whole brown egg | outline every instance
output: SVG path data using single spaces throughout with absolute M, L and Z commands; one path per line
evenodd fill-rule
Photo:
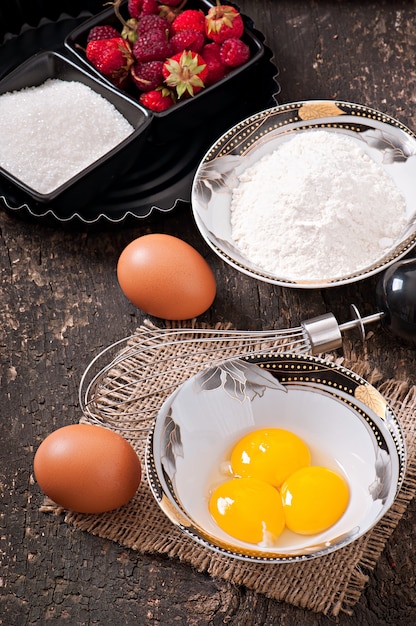
M 104 427 L 88 424 L 74 424 L 57 429 L 45 438 L 38 448 L 34 458 L 34 471 L 36 480 L 44 493 L 57 504 L 68 510 L 84 513 L 99 513 L 115 509 L 125 504 L 133 497 L 139 486 L 141 479 L 141 463 L 131 444 L 119 434 Z
M 125 295 L 134 305 L 150 315 L 167 320 L 186 320 L 194 318 L 206 311 L 213 303 L 216 293 L 216 282 L 212 270 L 201 254 L 185 241 L 167 234 L 148 234 L 135 239 L 122 252 L 117 263 L 117 275 L 120 286 Z

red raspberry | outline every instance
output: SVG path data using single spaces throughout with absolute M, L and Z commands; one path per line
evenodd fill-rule
M 134 65 L 131 69 L 131 74 L 133 82 L 140 91 L 146 92 L 155 90 L 163 84 L 163 76 L 162 72 L 163 66 L 163 61 L 150 61 L 150 62 Z
M 187 9 L 189 10 L 185 10 L 176 17 L 172 23 L 172 30 L 173 34 L 185 30 L 194 30 L 199 31 L 205 34 L 205 14 L 200 10 Z
M 109 25 L 100 25 L 92 28 L 89 32 L 87 38 L 87 43 L 91 41 L 97 40 L 110 39 L 120 37 L 120 33 L 113 27 Z
M 245 63 L 250 57 L 250 50 L 247 44 L 245 44 L 241 39 L 229 38 L 221 45 L 220 54 L 221 59 L 226 66 L 231 67 L 237 67 Z
M 221 49 L 221 45 L 214 42 L 208 42 L 203 48 L 201 53 L 205 61 L 214 60 L 221 61 L 220 53 Z
M 173 97 L 171 93 L 166 88 L 161 90 L 155 90 L 144 93 L 140 96 L 139 101 L 142 105 L 148 108 L 153 111 L 157 112 L 161 112 L 170 108 L 175 102 Z
M 137 61 L 143 63 L 151 61 L 159 60 L 163 61 L 171 55 L 173 51 L 172 47 L 166 36 L 155 31 L 145 33 L 139 37 L 133 48 L 133 54 Z
M 207 37 L 218 43 L 222 43 L 229 38 L 241 38 L 244 31 L 244 22 L 239 12 L 233 7 L 225 5 L 218 5 L 213 7 L 209 10 L 205 19 L 206 27 L 206 33 Z
M 207 87 L 217 82 L 226 76 L 230 69 L 222 62 L 220 54 L 221 46 L 214 42 L 205 45 L 200 53 L 206 62 L 208 70 L 208 75 L 205 81 L 205 86 Z
M 184 50 L 191 50 L 194 52 L 200 52 L 205 42 L 205 38 L 204 34 L 198 31 L 192 30 L 184 30 L 176 33 L 170 40 L 173 47 L 175 54 Z
M 139 19 L 137 26 L 137 32 L 139 36 L 143 35 L 145 33 L 150 31 L 154 31 L 159 32 L 166 36 L 170 35 L 171 29 L 171 24 L 164 18 L 158 15 L 145 15 Z
M 163 0 L 162 2 L 161 0 L 161 4 L 171 7 L 175 7 L 180 5 L 183 0 Z
M 138 19 L 144 15 L 158 14 L 159 8 L 159 3 L 155 0 L 128 0 L 128 10 L 130 17 Z

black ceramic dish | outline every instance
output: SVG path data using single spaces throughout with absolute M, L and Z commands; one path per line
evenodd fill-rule
M 169 212 L 176 208 L 189 206 L 192 182 L 199 162 L 213 141 L 235 123 L 250 114 L 276 104 L 280 88 L 276 78 L 278 71 L 273 61 L 270 49 L 263 43 L 264 55 L 256 71 L 259 88 L 255 90 L 245 90 L 244 95 L 233 108 L 224 108 L 211 124 L 197 129 L 193 136 L 193 141 L 173 141 L 160 146 L 149 140 L 126 174 L 114 181 L 104 194 L 97 195 L 79 211 L 74 208 L 72 212 L 63 213 L 57 209 L 36 205 L 25 200 L 17 190 L 5 184 L 4 180 L 0 179 L 0 206 L 19 217 L 45 221 L 55 224 L 69 224 L 123 223 L 127 220 L 147 219 L 151 214 Z M 91 14 L 84 12 L 77 17 L 61 15 L 57 21 L 43 19 L 37 27 L 23 26 L 18 36 L 7 34 L 0 48 L 0 80 L 34 53 L 44 50 L 55 50 L 65 54 L 63 43 L 68 34 L 83 22 L 90 18 Z M 244 17 L 247 27 L 262 41 L 263 37 L 255 28 L 248 18 Z
M 49 79 L 58 79 L 62 81 L 74 81 L 84 84 L 112 104 L 130 124 L 134 130 L 128 137 L 105 155 L 49 193 L 41 193 L 33 189 L 0 166 L 0 174 L 9 186 L 16 188 L 28 202 L 56 208 L 63 216 L 74 209 L 78 210 L 93 197 L 98 189 L 102 192 L 118 177 L 127 171 L 135 156 L 144 144 L 149 131 L 152 118 L 148 111 L 122 93 L 92 76 L 83 69 L 56 52 L 45 51 L 36 54 L 20 65 L 0 81 L 0 95 L 30 87 L 39 86 Z
M 183 138 L 186 133 L 207 124 L 211 123 L 212 118 L 221 114 L 225 109 L 233 107 L 247 89 L 254 90 L 258 89 L 257 69 L 263 58 L 265 53 L 263 44 L 257 36 L 246 27 L 243 39 L 250 49 L 250 59 L 243 65 L 234 69 L 225 77 L 213 85 L 202 90 L 195 96 L 177 103 L 166 111 L 154 113 L 151 131 L 153 140 L 163 143 Z M 111 25 L 121 32 L 122 26 L 112 6 L 79 26 L 65 38 L 65 46 L 92 72 L 103 78 L 103 76 L 86 58 L 85 49 L 87 45 L 87 37 L 91 28 L 101 25 Z M 186 9 L 202 10 L 205 14 L 215 5 L 215 1 L 205 0 L 187 0 Z M 125 92 L 132 97 L 137 99 L 140 95 L 140 91 L 132 84 Z M 129 17 L 127 10 L 127 0 L 121 4 L 120 13 L 126 21 Z

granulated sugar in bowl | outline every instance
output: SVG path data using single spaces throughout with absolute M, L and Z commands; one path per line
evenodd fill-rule
M 147 137 L 152 118 L 148 111 L 123 93 L 99 80 L 58 52 L 46 51 L 33 55 L 0 80 L 0 168 L 1 190 L 14 204 L 42 210 L 46 207 L 63 219 L 87 205 L 89 200 L 106 190 L 113 180 L 121 175 L 134 165 L 137 154 Z
M 218 139 L 206 154 L 196 173 L 192 190 L 192 205 L 195 221 L 203 237 L 218 255 L 241 272 L 270 283 L 303 288 L 329 287 L 356 281 L 380 271 L 407 253 L 416 243 L 416 199 L 412 191 L 416 174 L 416 145 L 416 135 L 395 119 L 361 105 L 329 101 L 309 101 L 280 106 L 260 112 L 239 123 Z
M 2 139 L 0 146 L 0 166 L 40 193 L 45 194 L 50 193 L 115 147 L 132 133 L 134 129 L 112 104 L 88 86 L 76 81 L 65 81 L 57 79 L 49 79 L 40 85 L 0 95 L 0 135 Z

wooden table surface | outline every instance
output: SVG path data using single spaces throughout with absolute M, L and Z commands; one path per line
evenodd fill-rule
M 100 349 L 134 331 L 145 316 L 128 303 L 118 287 L 115 269 L 120 252 L 133 238 L 149 232 L 163 232 L 179 236 L 196 247 L 206 258 L 217 276 L 218 294 L 213 307 L 201 318 L 201 322 L 230 321 L 238 328 L 261 329 L 293 326 L 310 317 L 332 310 L 340 322 L 349 319 L 349 306 L 353 301 L 365 315 L 376 311 L 375 277 L 353 285 L 326 290 L 293 290 L 254 281 L 226 265 L 207 248 L 196 229 L 188 206 L 123 226 L 70 227 L 23 219 L 2 210 L 0 214 L 1 256 L 1 326 L 0 330 L 2 391 L 0 433 L 1 538 L 0 543 L 0 625 L 17 626 L 28 624 L 113 625 L 164 624 L 259 626 L 280 624 L 286 626 L 416 624 L 415 502 L 410 505 L 384 551 L 352 616 L 342 614 L 336 619 L 277 602 L 198 573 L 186 565 L 155 556 L 141 556 L 115 544 L 75 530 L 60 518 L 38 512 L 43 497 L 33 479 L 32 464 L 34 452 L 42 439 L 55 428 L 78 421 L 80 414 L 77 392 L 83 370 Z M 240 7 L 262 31 L 280 69 L 281 103 L 307 99 L 336 99 L 364 104 L 393 115 L 411 128 L 416 128 L 416 3 L 410 0 L 361 2 L 341 0 L 239 0 Z M 415 348 L 404 346 L 375 326 L 364 347 L 356 336 L 345 337 L 344 353 L 347 358 L 364 358 L 386 378 L 396 377 L 416 382 Z M 54 19 L 63 10 L 75 16 L 81 7 L 100 9 L 100 2 L 32 2 L 29 17 L 33 26 L 43 14 Z M 2 10 L 9 23 L 1 29 L 18 32 L 22 14 L 2 2 Z M 15 2 L 21 12 L 31 3 Z

